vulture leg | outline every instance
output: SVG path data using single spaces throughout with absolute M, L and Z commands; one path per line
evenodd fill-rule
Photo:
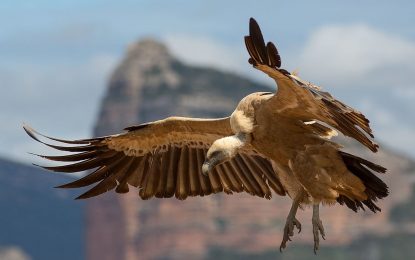
M 319 216 L 319 204 L 315 204 L 314 206 L 313 204 L 313 209 L 312 224 L 313 228 L 314 244 L 314 252 L 316 255 L 318 248 L 319 250 L 319 235 L 321 234 L 322 237 L 325 241 L 325 235 L 324 228 Z
M 287 217 L 286 223 L 284 228 L 283 237 L 280 247 L 280 252 L 282 252 L 282 249 L 286 248 L 286 243 L 291 240 L 291 238 L 294 234 L 294 226 L 298 229 L 298 233 L 302 232 L 301 231 L 301 223 L 297 220 L 295 216 L 296 216 L 297 210 L 303 198 L 304 192 L 305 191 L 300 191 L 297 195 L 293 201 L 291 208 Z

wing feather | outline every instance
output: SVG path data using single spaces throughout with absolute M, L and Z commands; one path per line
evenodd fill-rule
M 178 164 L 179 162 L 180 149 L 176 147 L 172 147 L 171 151 L 170 152 L 170 158 L 168 170 L 168 175 L 166 187 L 166 197 L 171 197 L 174 195 L 175 191 L 177 175 Z
M 102 154 L 103 152 L 104 151 L 96 150 L 92 150 L 94 151 L 90 151 L 79 153 L 69 155 L 61 156 L 49 156 L 34 154 L 32 153 L 33 155 L 46 159 L 53 161 L 66 162 L 71 162 L 84 160 L 91 159 L 99 154 Z
M 197 167 L 198 171 L 197 170 L 197 175 L 199 178 L 200 183 L 201 187 L 201 193 L 204 195 L 208 195 L 212 193 L 212 187 L 209 178 L 203 174 L 202 173 L 201 165 L 202 165 L 205 159 L 205 154 L 203 150 L 201 149 L 197 149 L 196 152 L 197 163 Z
M 222 165 L 219 165 L 213 170 L 216 171 L 219 177 L 220 182 L 222 187 L 223 187 L 223 191 L 227 194 L 232 194 L 233 192 L 231 191 L 235 189 L 231 186 L 230 180 L 227 177 L 223 169 Z
M 158 198 L 163 198 L 165 195 L 166 188 L 168 176 L 168 168 L 170 160 L 171 153 L 167 151 L 162 154 L 160 165 L 160 177 L 157 188 L 157 191 L 155 195 Z M 170 146 L 169 149 L 171 149 Z
M 256 158 L 256 160 L 252 160 L 252 162 L 255 166 L 259 168 L 261 172 L 265 177 L 269 186 L 274 190 L 274 192 L 280 195 L 284 195 L 285 194 L 285 190 L 282 185 L 279 179 L 277 174 L 275 174 L 270 163 L 262 158 Z
M 90 159 L 71 164 L 67 165 L 57 166 L 44 166 L 36 165 L 44 169 L 56 172 L 63 172 L 67 173 L 74 172 L 78 172 L 87 170 L 92 169 L 99 166 L 100 165 L 105 164 L 105 162 L 109 159 L 107 158 L 100 157 L 97 157 Z M 114 154 L 116 153 L 115 151 Z
M 242 157 L 247 166 L 252 174 L 256 181 L 260 187 L 262 192 L 267 199 L 271 198 L 271 191 L 266 183 L 264 177 L 263 179 L 263 174 L 259 168 L 253 162 L 252 157 L 242 155 Z
M 215 168 L 209 173 L 208 177 L 212 187 L 212 191 L 213 193 L 217 193 L 222 192 L 224 188 L 221 183 L 218 173 Z
M 121 178 L 120 183 L 117 187 L 116 190 L 117 193 L 127 193 L 129 190 L 129 185 L 132 185 L 133 182 L 132 179 L 134 176 L 134 174 L 140 163 L 141 159 L 142 158 L 134 158 L 134 160 L 133 161 L 124 174 Z
M 140 189 L 139 196 L 144 200 L 151 199 L 149 198 L 153 197 L 157 190 L 158 183 L 160 171 L 160 154 L 156 153 L 155 154 L 155 155 L 151 157 L 149 161 L 148 162 L 148 170 L 144 172 L 143 173 L 145 177 Z
M 248 179 L 243 172 L 243 170 L 238 164 L 236 160 L 238 159 L 236 159 L 229 161 L 232 171 L 235 172 L 235 175 L 239 180 L 242 184 L 244 191 L 252 195 L 254 195 L 255 194 L 254 189 L 250 183 Z
M 132 186 L 140 188 L 142 187 L 145 180 L 146 175 L 144 174 L 148 171 L 148 167 L 150 156 L 150 154 L 148 154 L 144 156 L 140 162 L 136 172 L 136 174 L 135 178 L 132 182 Z
M 133 158 L 129 157 L 123 157 L 112 169 L 116 174 L 109 175 L 105 178 L 99 183 L 91 189 L 86 192 L 75 199 L 84 199 L 100 195 L 101 194 L 113 189 L 117 186 L 117 177 L 120 177 L 126 168 L 128 168 L 129 164 L 131 163 Z
M 175 195 L 179 200 L 183 200 L 187 198 L 189 191 L 189 185 L 187 173 L 188 173 L 188 166 L 189 154 L 188 147 L 183 147 L 181 150 L 180 156 L 177 173 L 178 174 L 177 176 L 176 191 Z
M 238 192 L 242 192 L 243 190 L 242 184 L 238 179 L 237 175 L 232 172 L 232 170 L 231 166 L 229 162 L 227 162 L 219 166 L 223 167 L 222 168 L 222 170 L 227 177 L 228 181 L 229 180 L 233 191 Z
M 268 161 L 249 150 L 243 150 L 229 161 L 217 166 L 208 176 L 203 176 L 201 167 L 206 157 L 207 148 L 217 139 L 231 134 L 229 118 L 214 120 L 210 119 L 206 120 L 183 118 L 171 118 L 128 128 L 128 132 L 101 138 L 85 139 L 72 141 L 49 137 L 41 135 L 29 127 L 25 126 L 25 130 L 33 139 L 55 149 L 72 152 L 73 154 L 58 156 L 39 156 L 52 161 L 67 162 L 71 164 L 56 166 L 40 166 L 46 169 L 54 171 L 71 173 L 85 171 L 90 171 L 86 176 L 58 187 L 63 188 L 75 188 L 88 187 L 87 191 L 77 198 L 82 199 L 93 197 L 114 189 L 118 193 L 127 193 L 130 185 L 139 189 L 138 194 L 142 199 L 172 197 L 183 200 L 190 196 L 203 196 L 224 191 L 229 194 L 245 191 L 252 195 L 270 198 L 270 188 L 275 191 L 277 186 L 274 172 L 265 172 L 269 169 L 259 167 L 257 160 Z M 41 140 L 38 136 L 60 143 L 68 144 L 61 146 L 47 143 Z
M 198 166 L 197 155 L 195 149 L 190 149 L 189 154 L 188 162 L 189 167 L 188 172 L 189 170 L 190 194 L 192 196 L 196 196 L 201 193 L 200 188 L 201 190 L 201 186 L 199 178 L 197 174 L 198 174 Z
M 241 156 L 240 155 L 236 155 L 234 160 L 238 165 L 240 169 L 240 171 L 246 180 L 248 181 L 249 185 L 253 191 L 254 194 L 260 194 L 261 198 L 262 197 L 265 195 L 262 191 L 260 186 L 259 185 L 256 181 L 252 174 L 250 174 L 251 171 L 247 166 L 245 162 Z

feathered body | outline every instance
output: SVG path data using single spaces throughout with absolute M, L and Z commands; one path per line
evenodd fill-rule
M 242 100 L 232 114 L 230 121 L 233 132 L 244 131 L 251 135 L 251 144 L 256 151 L 265 157 L 271 159 L 281 182 L 290 197 L 294 198 L 303 187 L 307 193 L 302 202 L 307 203 L 319 203 L 334 204 L 339 198 L 354 201 L 376 200 L 376 198 L 382 198 L 387 195 L 387 186 L 381 183 L 377 189 L 382 191 L 377 193 L 365 186 L 364 181 L 359 176 L 359 172 L 354 169 L 348 169 L 347 163 L 361 164 L 362 159 L 348 156 L 345 162 L 346 153 L 340 151 L 341 146 L 329 140 L 325 134 L 332 129 L 328 129 L 320 135 L 315 134 L 316 130 L 309 125 L 295 118 L 284 116 L 284 108 L 276 109 L 268 104 L 275 95 L 271 93 L 253 93 Z M 377 178 L 374 174 L 370 173 L 371 178 Z M 377 206 L 370 209 L 378 210 Z M 351 157 L 354 161 L 350 163 Z M 378 167 L 377 170 L 384 170 Z

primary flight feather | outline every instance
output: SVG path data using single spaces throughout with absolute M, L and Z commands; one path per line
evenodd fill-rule
M 45 136 L 24 125 L 25 131 L 34 139 L 52 148 L 72 153 L 64 156 L 40 156 L 49 160 L 70 163 L 62 166 L 42 167 L 49 170 L 70 173 L 93 170 L 84 177 L 59 187 L 64 188 L 77 188 L 95 185 L 77 198 L 82 199 L 92 197 L 114 189 L 118 193 L 127 193 L 131 187 L 138 188 L 141 199 L 175 197 L 182 200 L 190 196 L 203 196 L 220 192 L 228 193 L 243 192 L 269 199 L 273 193 L 283 196 L 287 194 L 293 201 L 286 223 L 280 249 L 285 248 L 296 226 L 301 231 L 301 223 L 295 218 L 299 205 L 313 205 L 313 219 L 314 251 L 319 249 L 319 236 L 325 237 L 325 232 L 319 214 L 319 205 L 339 203 L 355 211 L 366 207 L 375 213 L 381 209 L 374 202 L 388 195 L 388 187 L 374 173 L 384 173 L 386 169 L 376 164 L 342 151 L 340 145 L 330 140 L 338 131 L 358 141 L 375 153 L 379 146 L 374 142 L 368 119 L 361 113 L 339 101 L 316 86 L 281 68 L 281 58 L 274 44 L 270 42 L 266 44 L 256 20 L 250 18 L 249 35 L 245 37 L 245 43 L 250 56 L 249 63 L 275 80 L 279 90 L 275 93 L 265 92 L 253 93 L 243 98 L 229 118 L 206 119 L 175 117 L 125 128 L 124 133 L 102 137 L 70 141 Z M 45 142 L 41 138 L 64 144 L 56 145 Z

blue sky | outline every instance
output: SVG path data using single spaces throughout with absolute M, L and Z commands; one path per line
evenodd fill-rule
M 302 77 L 315 83 L 367 114 L 372 120 L 375 133 L 380 141 L 393 148 L 410 154 L 415 158 L 414 145 L 415 117 L 412 113 L 415 109 L 415 67 L 412 63 L 415 57 L 414 1 L 236 1 L 79 1 L 4 1 L 0 2 L 0 155 L 24 161 L 33 159 L 25 152 L 39 152 L 39 147 L 26 137 L 21 129 L 22 122 L 27 122 L 46 133 L 60 137 L 77 138 L 89 136 L 96 116 L 100 99 L 104 93 L 107 79 L 129 44 L 141 38 L 150 36 L 165 41 L 177 56 L 189 63 L 220 67 L 272 84 L 266 77 L 252 70 L 246 62 L 243 38 L 247 31 L 249 17 L 255 17 L 263 29 L 266 39 L 274 41 L 280 50 L 285 68 L 299 70 Z

